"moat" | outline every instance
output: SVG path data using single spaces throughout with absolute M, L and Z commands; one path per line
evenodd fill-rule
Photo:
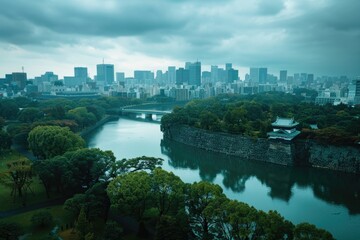
M 138 157 L 143 155 L 164 158 L 162 169 L 176 173 L 185 182 L 191 182 L 204 180 L 219 184 L 229 198 L 245 202 L 259 209 L 266 211 L 271 209 L 276 210 L 282 215 L 296 224 L 305 221 L 312 223 L 331 232 L 336 239 L 359 239 L 360 235 L 360 176 L 319 169 L 286 167 L 267 163 L 249 161 L 197 149 L 177 143 L 163 140 L 163 134 L 160 130 L 160 124 L 156 123 L 138 121 L 121 118 L 117 121 L 108 122 L 88 136 L 88 147 L 97 147 L 103 150 L 112 150 L 118 159 Z

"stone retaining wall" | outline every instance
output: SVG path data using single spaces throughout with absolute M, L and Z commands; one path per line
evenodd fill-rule
M 195 147 L 207 150 L 240 157 L 244 159 L 267 162 L 277 164 L 289 166 L 296 165 L 303 165 L 330 169 L 340 171 L 360 174 L 360 148 L 347 146 L 341 147 L 329 145 L 322 145 L 313 141 L 308 141 L 298 140 L 300 141 L 287 142 L 258 138 L 253 138 L 230 134 L 222 133 L 217 133 L 183 125 L 177 125 L 166 129 L 162 129 L 165 138 Z
M 182 143 L 210 151 L 217 152 L 234 156 L 238 156 L 250 160 L 254 160 L 274 163 L 284 165 L 293 165 L 294 160 L 293 159 L 292 150 L 294 146 L 292 144 L 274 141 L 270 141 L 266 139 L 243 137 L 243 136 L 221 133 L 216 133 L 200 129 L 190 127 L 182 125 L 163 130 L 164 134 L 164 138 L 170 139 L 174 141 Z

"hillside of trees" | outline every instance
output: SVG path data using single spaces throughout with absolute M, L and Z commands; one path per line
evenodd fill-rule
M 299 137 L 305 139 L 314 139 L 321 142 L 339 145 L 352 145 L 357 144 L 360 140 L 360 106 L 350 107 L 346 105 L 341 105 L 335 106 L 329 105 L 321 106 L 303 102 L 303 96 L 274 92 L 266 93 L 248 96 L 230 95 L 222 95 L 215 97 L 202 100 L 193 100 L 183 107 L 176 107 L 171 114 L 165 115 L 162 119 L 162 127 L 164 128 L 178 124 L 184 124 L 189 126 L 217 132 L 224 132 L 232 134 L 241 134 L 246 136 L 264 138 L 267 136 L 267 132 L 272 131 L 271 123 L 275 121 L 277 117 L 293 118 L 300 123 L 297 129 L 303 131 Z M 318 129 L 312 129 L 310 125 L 317 124 Z
M 23 97 L 11 99 L 0 99 L 0 143 L 0 150 L 3 145 L 8 145 L 9 139 L 27 149 L 27 138 L 30 131 L 38 126 L 52 126 L 67 127 L 74 132 L 79 132 L 93 125 L 105 117 L 106 111 L 119 108 L 123 106 L 142 103 L 140 100 L 115 97 L 105 97 L 94 99 L 80 99 L 75 101 L 67 99 L 33 100 Z M 6 132 L 1 129 L 6 123 Z

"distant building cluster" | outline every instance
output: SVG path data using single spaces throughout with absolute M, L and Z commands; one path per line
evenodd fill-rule
M 350 79 L 345 76 L 339 77 L 328 77 L 324 76 L 315 78 L 314 74 L 308 73 L 297 73 L 290 75 L 287 70 L 281 70 L 278 76 L 269 74 L 267 67 L 251 67 L 244 79 L 240 79 L 238 70 L 234 69 L 232 63 L 226 63 L 224 68 L 217 66 L 211 66 L 210 71 L 202 71 L 201 61 L 188 62 L 182 67 L 169 66 L 166 71 L 158 70 L 154 72 L 149 70 L 135 70 L 132 77 L 126 76 L 124 72 L 115 72 L 114 64 L 96 64 L 96 74 L 93 78 L 89 77 L 87 67 L 75 67 L 73 76 L 65 76 L 61 80 L 54 72 L 48 72 L 29 80 L 25 72 L 17 72 L 6 74 L 4 78 L 0 78 L 0 97 L 11 97 L 23 95 L 33 97 L 49 98 L 58 97 L 76 97 L 80 96 L 97 97 L 102 95 L 113 96 L 119 96 L 129 98 L 147 98 L 156 96 L 167 97 L 180 101 L 205 98 L 226 93 L 233 93 L 245 95 L 274 91 L 293 93 L 295 89 L 307 89 L 317 91 L 317 95 L 311 100 L 318 104 L 360 104 L 360 78 Z

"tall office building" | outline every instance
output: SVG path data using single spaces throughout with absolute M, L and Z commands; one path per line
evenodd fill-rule
M 118 83 L 121 82 L 125 82 L 125 73 L 123 72 L 116 72 L 116 80 Z
M 265 84 L 267 81 L 267 68 L 259 68 L 259 84 Z
M 190 82 L 189 81 L 189 70 L 182 68 L 180 68 L 176 70 L 176 84 L 179 85 L 186 83 Z
M 87 79 L 88 75 L 88 69 L 85 67 L 75 67 L 74 70 L 74 75 L 75 77 Z
M 257 84 L 259 83 L 259 68 L 250 68 L 250 83 Z
M 16 84 L 19 90 L 21 90 L 25 88 L 27 80 L 27 74 L 23 72 L 16 72 L 12 73 L 12 82 Z
M 135 70 L 134 73 L 134 78 L 141 84 L 151 84 L 153 82 L 154 78 L 154 73 L 150 71 L 146 70 Z
M 225 66 L 225 70 L 228 70 L 232 69 L 232 63 L 226 63 Z
M 314 81 L 314 74 L 308 74 L 307 77 L 307 81 L 306 81 L 308 85 L 312 84 Z
M 102 82 L 106 85 L 109 85 L 113 83 L 114 81 L 114 65 L 112 64 L 98 64 L 97 66 L 97 70 L 96 81 L 98 82 Z
M 165 82 L 164 80 L 163 82 L 163 77 L 164 79 L 163 75 L 164 75 L 162 71 L 163 70 L 158 70 L 156 71 L 156 75 L 155 79 L 157 84 L 163 85 Z
M 287 70 L 280 70 L 280 82 L 287 82 Z
M 193 85 L 200 86 L 201 84 L 201 62 L 193 62 L 195 63 L 191 63 L 189 67 L 189 85 Z
M 211 72 L 209 71 L 204 71 L 202 72 L 202 76 L 201 80 L 202 84 L 212 83 L 211 82 Z
M 57 75 L 52 72 L 45 72 L 42 76 L 41 74 L 41 78 L 42 82 L 53 82 L 58 80 L 58 75 Z
M 71 87 L 80 86 L 87 82 L 88 76 L 88 71 L 86 67 L 75 67 L 74 70 L 74 76 L 64 76 L 64 85 L 68 87 Z
M 236 70 L 232 68 L 232 64 L 230 63 L 226 63 L 225 65 L 226 77 L 225 75 L 226 82 L 231 83 L 232 83 L 237 80 L 238 80 L 239 76 L 238 78 L 238 70 Z
M 211 82 L 214 83 L 218 82 L 219 79 L 218 66 L 211 66 Z
M 168 84 L 175 84 L 176 82 L 176 70 L 175 66 L 169 66 L 168 69 Z

